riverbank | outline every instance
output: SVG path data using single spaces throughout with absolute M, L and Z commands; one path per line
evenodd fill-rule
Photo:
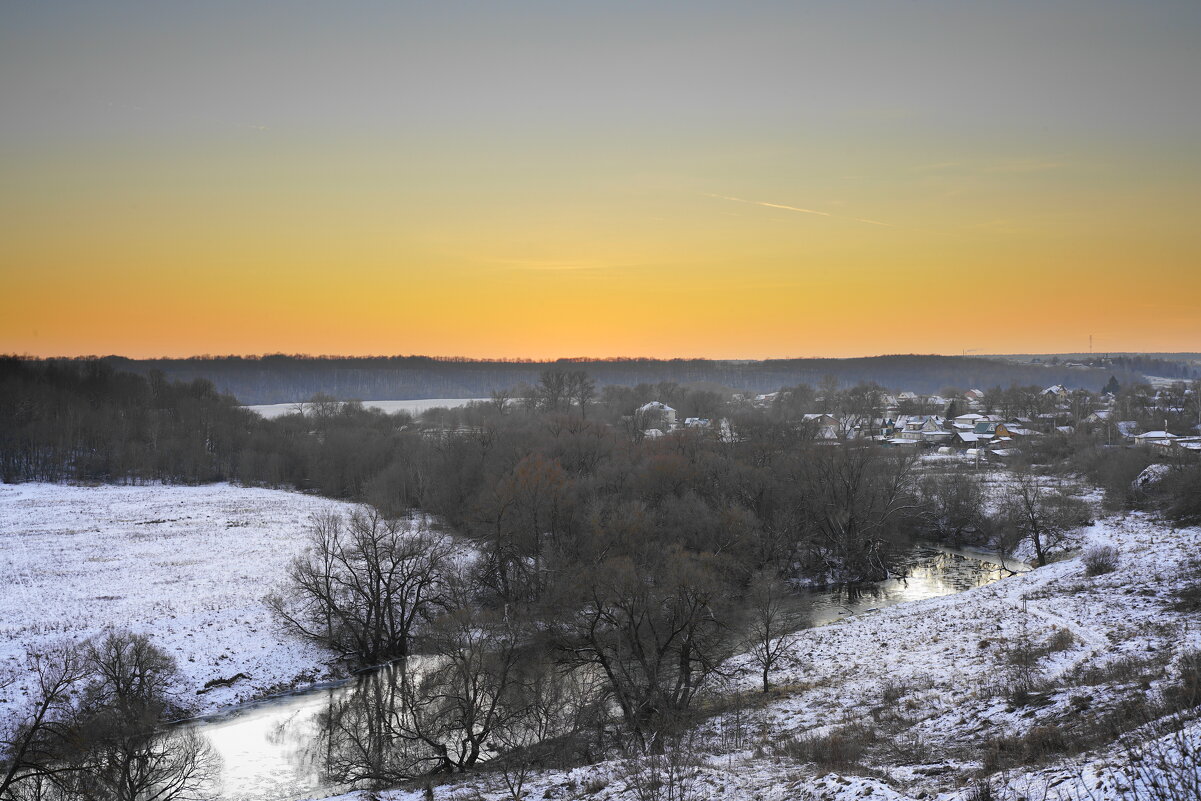
M 305 529 L 313 514 L 330 509 L 348 511 L 352 506 L 300 493 L 217 484 L 201 486 L 77 486 L 33 483 L 0 486 L 0 566 L 7 590 L 0 594 L 0 668 L 20 668 L 26 648 L 37 649 L 62 638 L 79 641 L 113 624 L 143 632 L 176 659 L 183 676 L 180 698 L 201 714 L 345 674 L 343 667 L 315 645 L 284 636 L 270 619 L 261 599 L 280 579 L 289 560 L 304 547 Z M 11 714 L 26 700 L 18 689 L 0 700 L 0 716 Z
M 983 776 L 1001 799 L 1118 799 L 1123 750 L 1089 736 L 1104 723 L 1137 725 L 1139 713 L 1155 714 L 1147 702 L 1173 690 L 1186 653 L 1201 648 L 1195 614 L 1176 610 L 1177 593 L 1192 580 L 1188 563 L 1201 549 L 1201 529 L 1173 530 L 1143 514 L 1107 517 L 1078 532 L 1066 547 L 1077 551 L 1102 546 L 1117 550 L 1117 569 L 1089 578 L 1081 556 L 1071 556 L 1039 569 L 956 595 L 904 604 L 796 634 L 773 681 L 779 688 L 765 701 L 712 719 L 689 735 L 687 751 L 697 762 L 681 774 L 692 799 L 887 799 L 969 799 Z M 638 800 L 647 769 L 635 761 L 612 760 L 595 765 L 539 774 L 527 781 L 528 798 Z M 483 773 L 436 789 L 435 799 L 509 799 L 500 777 Z M 730 661 L 731 678 L 718 692 L 755 698 L 756 670 L 744 656 Z M 416 801 L 423 796 L 415 790 L 380 793 L 385 801 Z M 1185 736 L 1201 739 L 1195 723 Z M 367 794 L 352 794 L 341 799 L 367 799 Z

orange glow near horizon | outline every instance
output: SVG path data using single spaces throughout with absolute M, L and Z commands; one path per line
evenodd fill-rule
M 1046 42 L 1028 44 L 1027 58 L 1043 61 L 1046 89 L 1012 65 L 1004 29 L 977 48 L 962 77 L 909 44 L 934 34 L 915 22 L 882 60 L 897 77 L 867 61 L 823 74 L 822 30 L 837 53 L 841 18 L 779 22 L 775 5 L 744 16 L 580 21 L 588 9 L 537 9 L 562 36 L 595 29 L 592 39 L 535 41 L 519 20 L 504 18 L 503 44 L 488 24 L 422 17 L 436 48 L 402 47 L 359 28 L 329 46 L 344 48 L 317 68 L 303 57 L 314 33 L 285 7 L 237 32 L 200 9 L 176 10 L 189 24 L 146 23 L 153 36 L 114 17 L 109 40 L 41 14 L 0 47 L 0 89 L 16 113 L 0 127 L 0 352 L 46 356 L 118 354 L 133 357 L 284 353 L 356 355 L 424 354 L 480 358 L 635 357 L 769 358 L 917 353 L 1047 353 L 1103 351 L 1201 352 L 1201 161 L 1195 84 L 1170 81 L 1193 51 L 1164 24 L 1120 45 L 1131 29 L 1124 15 L 1097 21 L 1092 35 L 1114 38 L 1105 48 L 1079 36 L 1074 15 L 1048 16 Z M 990 28 L 957 7 L 942 22 L 975 35 Z M 730 26 L 747 27 L 729 42 L 766 61 L 719 57 Z M 1099 70 L 1116 57 L 1147 71 L 1119 81 Z M 991 24 L 1036 31 L 1026 20 L 998 13 Z M 151 56 L 164 64 L 162 84 L 144 68 Z M 481 54 L 479 67 L 437 49 Z M 611 64 L 616 42 L 629 49 L 628 63 Z M 882 38 L 863 54 L 894 46 Z

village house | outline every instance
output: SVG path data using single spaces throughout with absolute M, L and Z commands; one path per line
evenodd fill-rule
M 1126 421 L 1119 421 L 1114 424 L 1120 435 L 1127 438 L 1133 437 L 1138 426 L 1137 421 L 1128 420 Z
M 973 430 L 976 435 L 982 435 L 991 438 L 997 435 L 997 431 L 998 423 L 990 420 L 982 420 L 977 422 Z
M 969 448 L 974 448 L 982 446 L 988 442 L 991 438 L 989 435 L 977 434 L 972 431 L 964 430 L 957 430 L 952 433 L 952 442 L 956 445 Z
M 1143 445 L 1149 445 L 1161 447 L 1172 447 L 1180 437 L 1163 430 L 1157 430 L 1134 435 L 1132 438 L 1136 444 Z
M 814 432 L 815 439 L 826 440 L 839 440 L 840 420 L 832 415 L 823 413 L 807 413 L 802 416 L 805 426 Z
M 638 408 L 636 412 L 642 420 L 648 423 L 660 423 L 660 427 L 668 429 L 675 427 L 676 423 L 676 409 L 658 401 L 651 401 Z
M 1043 390 L 1040 394 L 1044 396 L 1053 396 L 1059 400 L 1066 400 L 1070 397 L 1070 393 L 1068 389 L 1062 385 L 1057 384 Z
M 995 429 L 995 433 L 997 437 L 1006 437 L 1011 439 L 1016 438 L 1033 436 L 1036 432 L 1014 423 L 998 423 Z
M 977 413 L 967 413 L 952 418 L 952 426 L 957 429 L 972 431 L 978 422 L 990 420 L 989 416 Z

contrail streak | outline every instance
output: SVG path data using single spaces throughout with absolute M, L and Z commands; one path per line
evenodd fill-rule
M 897 227 L 893 224 L 857 217 L 844 217 L 827 212 L 782 204 L 751 200 L 741 198 L 710 193 L 706 193 L 706 196 L 714 198 L 760 206 L 823 216 L 850 220 L 873 225 L 888 227 Z

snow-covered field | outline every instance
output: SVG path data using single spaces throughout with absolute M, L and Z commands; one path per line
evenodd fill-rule
M 1067 733 L 1139 696 L 1148 698 L 1168 684 L 1164 678 L 1143 679 L 1103 669 L 1125 659 L 1159 666 L 1160 673 L 1171 677 L 1183 652 L 1201 647 L 1197 621 L 1170 609 L 1182 562 L 1201 551 L 1201 528 L 1174 531 L 1142 514 L 1106 518 L 1077 534 L 1073 549 L 1107 545 L 1117 548 L 1121 565 L 1115 572 L 1087 578 L 1079 556 L 961 594 L 896 606 L 796 635 L 785 664 L 772 677 L 780 688 L 769 702 L 748 709 L 737 719 L 727 712 L 695 730 L 693 745 L 701 764 L 682 781 L 688 799 L 830 799 L 933 799 L 967 801 L 981 773 L 990 773 L 995 798 L 1059 801 L 1126 798 L 1117 789 L 1126 781 L 1112 766 L 1125 760 L 1120 748 L 1089 750 L 1064 758 L 1053 756 L 1033 768 L 986 769 L 982 761 L 1002 743 L 1029 743 L 1028 736 Z M 628 761 L 614 760 L 591 766 L 539 774 L 527 784 L 528 798 L 638 801 L 649 780 Z M 800 754 L 808 740 L 833 734 L 848 742 L 865 741 L 853 765 L 818 766 Z M 438 788 L 436 799 L 509 799 L 500 776 L 483 775 Z M 1018 678 L 1011 654 L 1016 644 L 1026 644 L 1040 655 L 1032 670 L 1036 688 L 1032 702 L 1013 702 L 1011 687 Z M 746 658 L 733 659 L 733 676 L 720 692 L 754 694 L 758 675 Z M 418 801 L 420 792 L 396 791 L 379 796 L 388 801 Z M 1201 728 L 1194 724 L 1182 734 L 1201 744 Z
M 300 493 L 222 485 L 197 486 L 69 486 L 49 484 L 0 485 L 0 571 L 5 585 L 0 595 L 0 668 L 21 665 L 26 647 L 35 649 L 59 638 L 83 639 L 113 624 L 149 634 L 155 643 L 174 655 L 185 678 L 182 694 L 200 711 L 210 711 L 282 688 L 330 676 L 337 669 L 328 655 L 313 646 L 282 635 L 274 626 L 260 600 L 279 579 L 289 559 L 302 548 L 306 525 L 315 511 L 350 506 Z M 232 678 L 244 674 L 229 687 L 216 687 L 197 695 L 209 681 Z M 24 699 L 11 688 L 0 715 Z

